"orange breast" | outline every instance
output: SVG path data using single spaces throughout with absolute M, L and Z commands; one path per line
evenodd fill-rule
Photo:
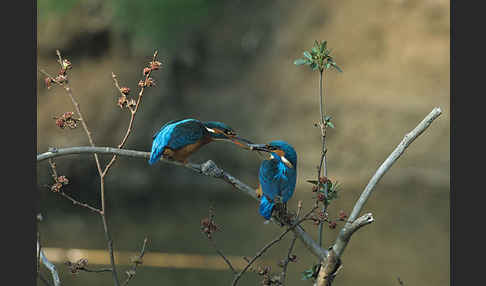
M 262 189 L 260 184 L 259 183 L 257 190 L 256 188 L 256 193 L 258 198 L 262 198 L 261 197 L 263 193 Z
M 210 142 L 210 140 L 205 138 L 195 143 L 187 145 L 177 150 L 172 151 L 171 157 L 177 161 L 184 163 L 186 163 L 189 156 L 203 146 Z

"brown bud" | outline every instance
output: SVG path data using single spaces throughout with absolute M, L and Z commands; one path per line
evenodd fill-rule
M 145 88 L 145 82 L 142 80 L 140 80 L 138 84 L 138 86 L 143 88 L 144 86 Z
M 73 114 L 73 112 L 65 112 L 62 116 L 63 118 L 67 120 L 71 118 Z
M 347 217 L 346 213 L 342 210 L 339 212 L 339 219 L 344 221 Z
M 161 64 L 162 63 L 158 61 L 154 61 L 149 63 L 150 65 L 150 69 L 154 70 L 158 70 L 160 68 Z
M 146 79 L 145 82 L 145 86 L 148 87 L 155 86 L 155 82 L 154 82 L 153 78 L 150 77 Z
M 58 182 L 56 183 L 55 184 L 51 186 L 51 191 L 55 192 L 59 192 L 62 187 L 62 184 Z
M 148 74 L 151 70 L 151 68 L 147 67 L 146 66 L 143 70 L 143 74 L 144 76 Z
M 63 83 L 67 81 L 67 77 L 63 74 L 59 74 L 56 78 L 56 82 L 61 83 Z
M 130 88 L 126 87 L 121 87 L 120 89 L 121 93 L 125 94 L 123 95 L 128 95 L 130 91 Z
M 317 192 L 318 188 L 315 184 L 313 187 L 312 185 L 312 192 Z
M 123 108 L 126 103 L 127 103 L 127 99 L 125 95 L 121 96 L 118 99 L 117 105 L 121 108 Z
M 317 196 L 317 199 L 322 202 L 323 201 L 325 200 L 325 195 L 321 193 L 320 192 Z
M 63 183 L 61 184 L 67 185 L 69 182 L 68 178 L 65 176 L 60 176 L 57 178 L 57 182 L 59 183 Z
M 53 84 L 53 79 L 50 77 L 46 77 L 44 80 L 45 84 L 48 89 L 50 89 L 52 82 Z
M 329 228 L 331 229 L 335 229 L 337 225 L 338 224 L 334 221 L 333 221 L 329 223 Z
M 65 120 L 63 118 L 59 118 L 57 119 L 56 120 L 56 125 L 61 128 L 65 128 Z
M 326 177 L 324 176 L 320 177 L 319 178 L 319 182 L 323 184 L 327 182 L 328 181 L 330 180 Z

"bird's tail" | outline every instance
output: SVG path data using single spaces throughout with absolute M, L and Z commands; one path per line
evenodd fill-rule
M 272 211 L 275 205 L 275 203 L 271 201 L 270 202 L 264 194 L 261 199 L 259 209 L 259 213 L 267 220 L 269 220 L 271 217 Z
M 152 152 L 149 160 L 150 161 L 148 161 L 150 165 L 152 165 L 157 162 L 160 158 L 160 156 L 157 156 L 153 153 Z
M 160 160 L 161 157 L 163 152 L 159 152 L 161 151 L 157 149 L 155 145 L 152 149 L 150 156 L 149 161 L 148 161 L 150 165 L 152 165 Z

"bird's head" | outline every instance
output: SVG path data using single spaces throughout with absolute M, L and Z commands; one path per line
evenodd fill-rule
M 251 149 L 249 145 L 253 143 L 246 139 L 239 137 L 237 133 L 232 128 L 225 124 L 221 122 L 213 121 L 209 121 L 203 123 L 210 135 L 213 140 L 221 140 L 231 142 L 243 148 L 247 149 Z
M 266 144 L 249 144 L 251 150 L 262 151 L 270 153 L 272 159 L 281 160 L 287 167 L 292 168 L 297 168 L 297 154 L 293 147 L 285 141 L 280 140 L 276 140 Z

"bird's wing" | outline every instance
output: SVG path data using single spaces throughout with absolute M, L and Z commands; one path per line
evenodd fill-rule
M 202 123 L 203 122 L 193 119 L 191 120 L 184 120 L 176 123 L 172 131 L 169 139 L 167 145 L 170 149 L 176 150 L 188 145 L 196 143 L 206 135 L 209 135 L 208 132 Z
M 180 119 L 178 120 L 172 120 L 166 123 L 152 136 L 152 140 L 154 140 L 163 129 L 172 124 L 183 120 L 184 119 Z
M 287 168 L 286 171 L 286 176 L 281 178 L 279 181 L 280 183 L 280 190 L 283 202 L 286 203 L 292 196 L 295 190 L 297 176 L 296 175 L 296 170 L 293 168 Z
M 277 164 L 274 160 L 266 160 L 261 163 L 259 174 L 259 179 L 261 187 L 263 194 L 269 198 L 269 199 L 274 200 L 275 196 L 280 195 L 280 180 L 277 176 L 279 172 Z
M 287 202 L 293 194 L 295 189 L 296 181 L 296 173 L 295 169 L 291 169 L 286 167 L 283 163 L 276 160 L 266 160 L 262 162 L 260 169 L 259 177 L 260 184 L 263 192 L 268 198 L 274 200 L 275 196 L 281 196 L 283 202 Z

